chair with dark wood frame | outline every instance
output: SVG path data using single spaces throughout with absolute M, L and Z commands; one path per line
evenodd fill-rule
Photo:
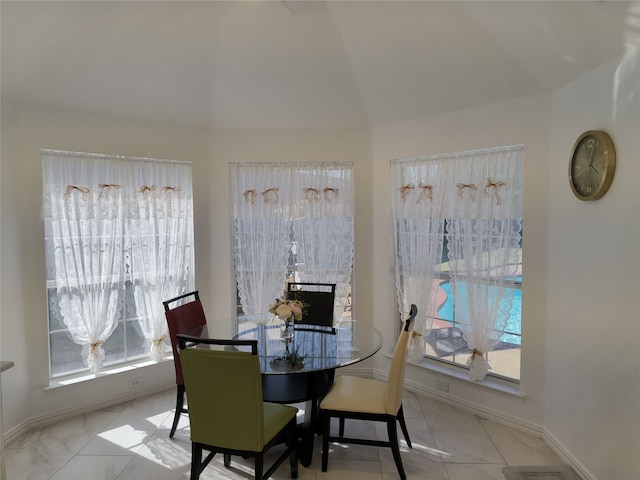
M 290 461 L 291 478 L 298 478 L 296 407 L 263 401 L 260 362 L 257 353 L 257 340 L 227 340 L 192 338 L 178 334 L 181 360 L 185 382 L 189 395 L 189 418 L 192 449 L 191 480 L 198 480 L 202 472 L 217 453 L 222 453 L 225 467 L 230 467 L 232 455 L 255 459 L 254 474 L 256 480 L 264 480 L 270 477 L 288 457 Z M 268 469 L 264 471 L 265 453 L 273 447 L 282 443 L 286 446 Z
M 339 376 L 320 404 L 323 434 L 322 441 L 322 471 L 327 472 L 329 442 L 390 447 L 401 479 L 406 480 L 406 475 L 401 461 L 396 421 L 399 423 L 408 446 L 412 448 L 403 413 L 402 400 L 406 362 L 411 334 L 417 310 L 416 305 L 411 305 L 410 313 L 396 344 L 389 371 L 388 382 L 384 382 L 373 379 L 350 376 Z M 385 422 L 387 426 L 388 441 L 343 437 L 346 418 L 353 419 Z M 339 436 L 330 436 L 330 422 L 332 417 L 339 419 Z
M 166 316 L 173 353 L 177 391 L 174 418 L 169 437 L 173 438 L 180 418 L 182 413 L 188 413 L 188 408 L 185 407 L 185 389 L 180 359 L 178 352 L 178 346 L 177 335 L 183 333 L 188 333 L 206 324 L 206 317 L 200 300 L 198 291 L 192 291 L 163 302 Z M 179 305 L 170 309 L 170 304 L 180 301 L 184 302 Z M 185 299 L 191 296 L 195 297 L 192 301 L 184 303 Z
M 287 285 L 287 299 L 298 299 L 305 304 L 304 313 L 299 323 L 323 327 L 333 327 L 334 308 L 336 284 L 324 283 L 316 283 L 292 282 Z

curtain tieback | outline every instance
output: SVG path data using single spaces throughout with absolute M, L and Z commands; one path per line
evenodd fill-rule
M 493 188 L 494 194 L 496 198 L 496 204 L 501 206 L 502 202 L 502 198 L 499 193 L 498 189 L 506 185 L 504 181 L 493 182 L 491 177 L 487 177 L 487 183 L 484 189 L 485 196 L 489 195 L 488 189 Z
M 414 331 L 412 331 L 411 338 L 411 345 L 415 344 L 414 343 L 419 341 L 418 337 L 422 337 L 422 334 L 418 332 Z
M 415 185 L 411 183 L 407 184 L 407 185 L 400 187 L 399 192 L 400 190 L 401 197 L 403 201 L 406 201 L 406 198 L 409 193 L 415 188 Z
M 277 203 L 279 200 L 278 188 L 271 188 L 266 190 L 261 193 L 264 199 L 265 204 L 266 203 L 270 203 L 270 195 L 268 194 L 273 193 L 274 195 L 274 203 Z
M 474 348 L 473 351 L 471 358 L 471 360 L 473 360 L 477 357 L 483 357 L 484 355 L 484 353 Z
M 430 201 L 432 201 L 432 194 L 433 186 L 419 182 L 421 183 L 417 186 L 421 189 L 421 192 L 417 200 L 416 199 L 416 203 L 419 203 L 422 199 L 426 198 Z
M 104 344 L 104 341 L 100 340 L 97 341 L 89 345 L 90 353 L 93 354 Z
M 312 202 L 314 201 L 318 203 L 319 199 L 320 190 L 315 188 L 309 187 L 305 187 L 304 189 L 303 187 L 303 192 L 306 196 L 306 200 Z
M 166 334 L 164 334 L 159 338 L 154 340 L 153 342 L 155 347 L 159 348 L 162 344 L 168 338 Z

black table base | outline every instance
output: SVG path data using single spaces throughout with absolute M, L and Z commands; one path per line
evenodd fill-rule
M 276 403 L 285 403 L 289 404 L 305 402 L 305 411 L 304 420 L 301 426 L 300 439 L 298 454 L 299 461 L 303 466 L 307 467 L 311 464 L 315 434 L 321 432 L 321 426 L 319 420 L 319 403 L 332 385 L 334 379 L 335 369 L 320 371 L 303 372 L 287 375 L 262 375 L 263 395 L 263 400 Z

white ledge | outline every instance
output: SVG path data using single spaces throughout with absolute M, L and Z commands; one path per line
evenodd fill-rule
M 107 367 L 96 373 L 89 373 L 87 372 L 50 379 L 49 386 L 44 389 L 46 390 L 53 389 L 90 381 L 111 376 L 117 374 L 134 371 L 138 369 L 160 364 L 167 361 L 173 361 L 173 356 L 168 356 L 158 362 L 151 360 L 132 362 L 111 367 Z
M 409 365 L 443 375 L 454 378 L 480 388 L 486 388 L 522 399 L 526 397 L 526 394 L 520 390 L 519 382 L 498 378 L 494 376 L 488 375 L 481 381 L 473 381 L 469 379 L 469 370 L 445 363 L 432 360 L 426 358 L 417 363 L 412 362 L 408 362 Z M 385 354 L 386 358 L 391 358 L 391 354 Z

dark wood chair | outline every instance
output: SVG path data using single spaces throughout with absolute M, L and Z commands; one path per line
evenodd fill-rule
M 336 284 L 322 283 L 307 283 L 294 282 L 288 283 L 287 292 L 287 298 L 301 300 L 306 306 L 302 320 L 296 323 L 325 327 L 332 327 L 333 325 L 335 294 Z
M 185 388 L 180 359 L 178 352 L 178 344 L 177 335 L 181 333 L 188 333 L 206 324 L 206 317 L 200 300 L 198 291 L 194 291 L 179 296 L 163 302 L 173 353 L 177 391 L 176 404 L 174 418 L 170 433 L 170 437 L 174 436 L 180 417 L 182 413 L 188 413 L 188 409 L 185 406 Z M 182 302 L 173 308 L 169 305 L 176 302 Z M 192 301 L 186 301 L 189 297 L 193 297 Z
M 405 480 L 406 476 L 401 459 L 396 423 L 399 422 L 408 446 L 412 448 L 402 409 L 402 400 L 406 362 L 413 323 L 417 312 L 417 307 L 412 305 L 409 317 L 397 341 L 391 363 L 387 382 L 352 376 L 339 376 L 320 404 L 323 431 L 322 438 L 322 471 L 326 473 L 328 465 L 329 442 L 337 441 L 341 444 L 354 444 L 390 447 L 401 479 Z M 344 437 L 344 419 L 353 419 L 385 422 L 387 427 L 388 441 Z M 339 419 L 339 436 L 331 436 L 330 431 L 331 417 Z
M 255 459 L 254 476 L 256 480 L 268 479 L 288 457 L 290 461 L 291 478 L 298 478 L 298 466 L 296 450 L 297 438 L 296 418 L 297 408 L 291 406 L 263 401 L 260 365 L 257 353 L 257 340 L 184 339 L 179 335 L 180 353 L 185 383 L 189 393 L 189 418 L 192 449 L 191 479 L 196 480 L 217 453 L 223 453 L 225 467 L 230 467 L 232 455 Z M 286 447 L 279 454 L 271 466 L 265 471 L 265 453 L 272 447 L 284 443 Z M 194 348 L 204 344 L 205 348 Z

